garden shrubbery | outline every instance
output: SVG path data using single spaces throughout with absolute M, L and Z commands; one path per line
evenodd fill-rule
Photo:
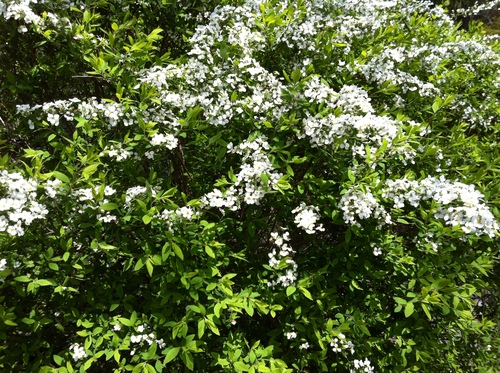
M 179 371 L 214 372 L 494 372 L 499 370 L 498 292 L 499 178 L 499 46 L 483 36 L 480 27 L 466 33 L 439 7 L 423 1 L 185 1 L 5 1 L 0 3 L 4 44 L 0 49 L 2 103 L 0 107 L 0 369 L 7 372 L 162 372 Z

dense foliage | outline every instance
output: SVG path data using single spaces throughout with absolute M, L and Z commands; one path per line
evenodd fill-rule
M 499 182 L 500 47 L 482 35 L 480 27 L 463 32 L 442 9 L 424 1 L 319 0 L 279 1 L 39 1 L 0 1 L 2 44 L 0 48 L 1 84 L 0 201 L 0 369 L 9 372 L 163 372 L 178 371 L 219 372 L 437 372 L 499 372 L 498 288 Z

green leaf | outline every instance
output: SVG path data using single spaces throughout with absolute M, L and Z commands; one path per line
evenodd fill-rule
M 174 251 L 175 254 L 182 260 L 184 260 L 184 256 L 182 251 L 181 249 L 176 243 L 172 242 L 172 247 Z
M 269 183 L 269 178 L 268 174 L 264 173 L 263 172 L 260 176 L 261 180 L 263 184 L 263 185 L 267 186 Z
M 355 182 L 355 176 L 351 169 L 348 169 L 348 176 L 349 180 L 353 183 Z
M 182 351 L 181 355 L 181 359 L 182 359 L 186 366 L 189 370 L 193 370 L 194 368 L 194 362 L 193 355 L 188 351 Z
M 292 72 L 291 77 L 293 81 L 294 82 L 298 82 L 300 79 L 302 75 L 300 69 L 297 68 Z
M 201 339 L 204 334 L 205 330 L 205 325 L 206 327 L 205 321 L 204 319 L 200 319 L 198 323 L 198 338 Z
M 163 366 L 160 360 L 157 360 L 155 364 L 156 373 L 157 372 L 162 372 L 163 370 Z
M 148 259 L 146 262 L 146 267 L 148 272 L 150 276 L 151 277 L 152 277 L 154 268 L 152 263 L 151 259 Z
M 247 300 L 244 304 L 244 308 L 247 313 L 249 316 L 253 316 L 254 312 L 254 308 L 252 307 L 248 301 Z
M 87 179 L 95 173 L 99 165 L 98 163 L 87 166 L 83 169 L 82 174 L 83 178 L 86 179 Z
M 172 347 L 167 353 L 164 362 L 164 364 L 166 364 L 174 359 L 178 354 L 180 350 L 180 347 Z
M 413 314 L 414 310 L 414 303 L 407 303 L 405 307 L 404 313 L 407 318 L 411 316 Z
M 64 174 L 60 172 L 56 171 L 53 171 L 52 174 L 58 179 L 63 182 L 64 182 L 68 184 L 70 183 L 70 179 Z
M 105 211 L 109 211 L 117 209 L 119 207 L 116 203 L 112 203 L 108 202 L 109 203 L 105 203 L 100 206 L 100 209 Z
M 19 277 L 15 277 L 14 280 L 20 282 L 30 282 L 33 280 L 26 276 L 17 276 Z
M 432 108 L 433 112 L 436 113 L 439 109 L 441 107 L 440 103 L 436 101 L 436 102 L 433 103 Z
M 234 368 L 238 371 L 248 371 L 248 365 L 243 362 L 239 361 L 234 363 Z
M 63 366 L 63 361 L 64 361 L 62 357 L 58 355 L 53 355 L 53 359 L 57 365 L 61 366 L 62 364 Z
M 156 342 L 153 342 L 147 352 L 146 357 L 147 360 L 149 360 L 153 358 L 156 354 L 157 348 L 158 346 Z
M 222 307 L 221 303 L 217 303 L 214 307 L 214 312 L 215 316 L 219 318 L 221 314 Z
M 124 325 L 131 327 L 135 325 L 136 324 L 132 321 L 126 318 L 118 318 L 119 321 Z
M 394 300 L 399 304 L 407 304 L 407 301 L 399 297 L 394 297 Z
M 345 233 L 345 242 L 348 244 L 350 242 L 352 235 L 351 229 L 347 229 Z
M 286 290 L 286 295 L 289 297 L 293 294 L 295 293 L 296 289 L 294 286 L 288 286 Z
M 55 280 L 51 279 L 42 279 L 34 281 L 37 284 L 41 286 L 57 286 L 57 284 Z
M 134 271 L 137 271 L 143 267 L 146 263 L 148 259 L 146 256 L 140 257 L 136 264 L 134 268 Z
M 205 251 L 210 257 L 215 258 L 215 254 L 213 250 L 209 247 L 211 246 L 206 245 L 205 247 Z
M 306 289 L 302 287 L 299 287 L 299 289 L 308 299 L 313 300 L 311 293 Z
M 431 315 L 428 308 L 426 304 L 422 303 L 421 302 L 421 306 L 424 312 L 430 321 L 432 319 L 431 316 Z

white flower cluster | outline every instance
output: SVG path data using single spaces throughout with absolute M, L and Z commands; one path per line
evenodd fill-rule
M 7 20 L 11 18 L 18 20 L 19 19 L 23 19 L 27 23 L 39 23 L 40 17 L 33 12 L 29 6 L 32 0 L 22 0 L 20 1 L 0 2 L 0 12 L 4 17 Z
M 403 209 L 407 203 L 416 209 L 423 200 L 432 200 L 440 205 L 434 213 L 435 218 L 444 220 L 447 225 L 461 227 L 464 233 L 473 233 L 479 236 L 485 234 L 493 238 L 498 232 L 499 226 L 493 214 L 484 202 L 484 196 L 475 189 L 474 185 L 469 185 L 459 182 L 450 182 L 443 175 L 439 178 L 429 176 L 421 181 L 411 180 L 406 178 L 387 181 L 381 195 L 385 199 L 393 201 L 393 209 Z M 375 218 L 383 224 L 391 224 L 391 217 L 369 190 L 363 191 L 353 188 L 342 196 L 339 205 L 344 213 L 343 217 L 346 223 L 359 225 L 357 218 L 362 219 Z
M 176 138 L 171 134 L 160 134 L 158 133 L 154 135 L 153 136 L 150 141 L 153 146 L 158 146 L 164 144 L 164 145 L 167 149 L 171 150 L 177 147 L 178 143 L 178 139 Z
M 296 214 L 294 221 L 298 227 L 303 229 L 306 233 L 310 234 L 314 234 L 318 231 L 324 231 L 323 225 L 321 224 L 318 225 L 317 222 L 320 217 L 319 214 L 319 208 L 316 206 L 307 206 L 303 201 L 299 206 L 292 211 L 292 213 Z
M 93 97 L 85 101 L 75 98 L 64 100 L 59 100 L 31 106 L 29 105 L 17 105 L 17 112 L 25 115 L 34 114 L 36 119 L 40 121 L 44 119 L 49 123 L 55 126 L 59 125 L 62 118 L 70 122 L 79 116 L 87 120 L 94 120 L 99 119 L 106 124 L 108 128 L 116 127 L 120 122 L 125 126 L 129 126 L 137 122 L 136 112 L 132 109 L 126 112 L 124 107 L 120 103 L 105 101 L 103 100 L 99 101 Z
M 398 65 L 406 59 L 402 47 L 396 47 L 393 49 L 386 47 L 382 52 L 364 64 L 356 63 L 353 70 L 362 74 L 367 80 L 375 82 L 380 86 L 389 81 L 393 84 L 401 87 L 404 94 L 410 91 L 417 91 L 421 97 L 434 97 L 440 94 L 440 90 L 432 83 L 422 81 L 417 77 L 400 69 Z
M 352 372 L 351 373 L 361 372 L 368 373 L 374 373 L 374 369 L 371 365 L 371 362 L 366 357 L 365 360 L 361 360 L 355 359 L 354 361 L 354 365 L 355 369 L 350 371 Z
M 188 221 L 192 221 L 194 219 L 199 216 L 199 212 L 194 209 L 193 207 L 189 206 L 184 206 L 180 208 L 175 210 L 168 210 L 166 209 L 159 213 L 154 216 L 165 221 L 170 231 L 173 231 L 174 224 Z
M 200 107 L 206 122 L 214 126 L 226 126 L 235 116 L 242 117 L 248 116 L 254 120 L 279 119 L 288 107 L 283 104 L 282 93 L 284 86 L 277 73 L 266 70 L 252 54 L 265 47 L 264 38 L 258 24 L 261 13 L 258 2 L 249 2 L 239 7 L 226 6 L 218 7 L 210 15 L 208 24 L 198 26 L 190 41 L 192 49 L 189 53 L 190 58 L 182 66 L 156 67 L 142 71 L 139 78 L 141 82 L 155 86 L 159 91 L 159 97 L 162 104 L 158 109 L 159 117 L 168 118 L 175 118 L 177 113 L 185 113 L 189 108 Z M 220 50 L 220 42 L 231 46 L 237 53 Z M 178 80 L 186 82 L 179 88 Z M 215 58 L 219 59 L 215 66 Z
M 333 108 L 338 107 L 342 108 L 344 113 L 355 114 L 370 114 L 375 112 L 371 104 L 371 100 L 368 95 L 367 91 L 359 87 L 352 85 L 344 85 L 338 93 L 338 97 Z
M 27 32 L 26 24 L 33 24 L 44 29 L 44 26 L 49 22 L 53 25 L 57 25 L 61 23 L 65 25 L 71 24 L 67 18 L 58 18 L 54 13 L 46 11 L 41 17 L 30 8 L 30 3 L 51 3 L 45 0 L 19 0 L 15 1 L 0 1 L 0 14 L 7 20 L 11 18 L 24 21 L 24 24 L 19 25 L 18 32 L 22 33 Z
M 110 156 L 108 157 L 114 158 L 118 161 L 123 161 L 130 157 L 133 153 L 127 150 L 122 148 L 122 143 L 117 143 L 119 144 L 114 144 L 110 146 L 108 146 L 98 155 L 103 156 Z
M 137 196 L 146 194 L 147 190 L 147 188 L 142 186 L 136 186 L 134 187 L 128 188 L 126 191 L 125 204 L 126 206 L 130 206 L 133 199 L 135 199 Z M 157 194 L 153 190 L 153 195 Z
M 421 42 L 415 36 L 411 47 L 391 46 L 386 46 L 382 53 L 375 56 L 363 64 L 357 62 L 355 66 L 348 68 L 352 71 L 361 73 L 366 79 L 376 82 L 380 87 L 388 81 L 402 88 L 402 92 L 415 91 L 422 97 L 434 97 L 440 95 L 440 86 L 454 84 L 456 68 L 465 69 L 469 74 L 480 75 L 484 73 L 480 70 L 490 69 L 497 70 L 500 66 L 500 57 L 491 47 L 473 40 L 459 40 L 436 45 Z M 459 111 L 464 119 L 474 125 L 489 126 L 496 117 L 496 109 L 498 105 L 498 99 L 492 94 L 483 93 L 480 101 L 476 97 L 472 100 L 467 96 L 459 94 L 453 101 L 452 110 Z M 423 81 L 412 73 L 403 71 L 411 60 L 419 63 L 419 73 L 427 75 L 440 75 L 434 83 Z M 495 76 L 491 82 L 497 89 L 500 85 L 500 78 Z M 401 96 L 397 96 L 399 106 L 405 103 Z M 474 64 L 469 63 L 474 60 Z
M 93 195 L 98 194 L 99 190 L 102 186 L 98 185 L 97 185 L 90 188 L 84 188 L 76 189 L 73 191 L 73 195 L 77 197 L 80 202 L 88 201 L 92 201 L 95 199 Z M 109 186 L 105 186 L 103 191 L 105 196 L 111 196 L 115 194 L 116 190 L 113 188 Z
M 361 226 L 357 219 L 365 219 L 374 218 L 386 224 L 391 224 L 392 222 L 390 215 L 387 212 L 376 199 L 367 187 L 365 192 L 352 187 L 351 189 L 344 194 L 341 198 L 339 204 L 340 209 L 343 211 L 343 218 L 346 223 Z
M 137 328 L 137 334 L 133 334 L 130 338 L 130 342 L 136 344 L 140 344 L 145 341 L 149 346 L 156 342 L 157 346 L 161 349 L 165 348 L 166 344 L 163 339 L 157 339 L 156 335 L 152 332 L 148 333 L 142 333 L 149 327 L 146 325 L 139 325 Z M 129 354 L 134 355 L 138 347 L 134 347 Z
M 82 204 L 75 206 L 73 210 L 80 214 L 85 213 L 85 208 L 90 208 L 93 210 L 98 210 L 99 206 L 96 202 L 96 196 L 99 192 L 99 190 L 102 186 L 97 185 L 90 188 L 84 188 L 76 189 L 72 192 L 73 196 L 77 197 L 79 202 L 82 202 Z M 117 221 L 117 217 L 113 215 L 108 211 L 100 210 L 96 217 L 97 217 L 99 221 L 102 221 L 106 223 Z M 116 190 L 109 186 L 105 186 L 103 190 L 104 196 L 111 196 L 115 194 Z M 109 203 L 108 199 L 99 200 L 100 204 Z
M 45 185 L 45 192 L 49 197 L 54 198 L 55 198 L 57 194 L 60 190 L 62 182 L 60 180 L 56 179 L 52 180 L 48 180 Z
M 2 271 L 6 269 L 7 264 L 7 260 L 3 258 L 3 259 L 0 260 L 0 271 Z
M 83 346 L 81 346 L 78 344 L 74 344 L 70 346 L 69 350 L 72 351 L 72 358 L 76 361 L 77 361 L 87 356 L 87 355 Z
M 454 15 L 457 15 L 462 17 L 478 15 L 479 13 L 483 11 L 487 11 L 492 9 L 499 5 L 500 1 L 496 0 L 491 0 L 481 4 L 480 2 L 476 1 L 474 5 L 471 6 L 466 8 L 462 8 L 454 9 L 453 11 Z
M 205 205 L 221 208 L 225 207 L 235 211 L 240 208 L 241 199 L 248 204 L 258 204 L 270 189 L 276 189 L 276 184 L 283 175 L 275 171 L 265 151 L 270 149 L 268 142 L 263 137 L 259 137 L 251 141 L 246 140 L 234 148 L 232 142 L 227 145 L 229 153 L 235 153 L 241 155 L 243 164 L 239 173 L 235 176 L 235 180 L 232 186 L 226 190 L 224 194 L 218 189 L 206 194 L 201 198 L 201 202 Z M 263 178 L 262 175 L 267 175 L 267 179 Z
M 10 173 L 4 169 L 0 173 L 0 188 L 7 188 L 6 195 L 0 199 L 0 232 L 6 232 L 12 236 L 21 236 L 25 234 L 24 225 L 30 225 L 36 219 L 43 219 L 48 214 L 48 210 L 41 204 L 36 201 L 36 192 L 38 184 L 34 179 L 24 179 L 20 172 Z
M 387 185 L 382 194 L 383 197 L 394 201 L 394 208 L 403 208 L 407 201 L 412 207 L 418 207 L 422 200 L 433 200 L 440 205 L 434 213 L 435 218 L 443 219 L 447 225 L 454 226 L 460 226 L 465 233 L 473 233 L 479 236 L 485 234 L 493 238 L 498 231 L 499 226 L 494 216 L 487 206 L 483 202 L 484 197 L 480 192 L 475 189 L 474 185 L 469 185 L 459 182 L 452 182 L 448 180 L 443 176 L 436 178 L 430 176 L 420 181 L 410 180 L 405 178 L 396 180 L 388 180 Z
M 355 351 L 354 346 L 354 345 L 351 341 L 347 341 L 345 336 L 343 333 L 339 333 L 338 336 L 333 339 L 330 344 L 332 348 L 333 352 L 341 352 L 344 350 L 349 350 L 353 355 Z
M 293 324 L 291 327 L 291 330 L 286 333 L 286 337 L 288 340 L 292 339 L 296 339 L 297 337 L 297 332 L 296 334 Z
M 338 97 L 338 94 L 326 84 L 320 80 L 318 76 L 314 75 L 307 80 L 303 94 L 310 101 L 316 102 L 320 104 L 326 104 L 329 108 L 334 108 Z
M 73 195 L 77 197 L 80 202 L 86 201 L 90 201 L 94 199 L 93 192 L 93 188 L 81 188 L 73 191 Z
M 319 103 L 325 103 L 330 109 L 341 109 L 343 114 L 337 115 L 330 113 L 326 115 L 307 116 L 303 120 L 303 131 L 298 136 L 299 138 L 308 137 L 313 147 L 337 144 L 341 148 L 347 149 L 352 148 L 353 156 L 359 155 L 364 157 L 366 145 L 370 146 L 370 153 L 374 155 L 385 139 L 389 147 L 400 130 L 400 123 L 385 116 L 373 115 L 374 111 L 367 93 L 364 89 L 351 85 L 344 85 L 338 94 L 314 77 L 307 82 L 303 95 L 308 98 Z M 353 143 L 357 140 L 359 145 Z
M 442 243 L 436 240 L 433 233 L 431 232 L 426 232 L 424 236 L 420 238 L 416 236 L 413 240 L 413 242 L 426 248 L 431 248 L 434 252 L 438 252 L 439 247 L 442 246 Z
M 287 244 L 290 239 L 288 230 L 281 235 L 277 232 L 271 232 L 271 239 L 278 249 L 274 249 L 268 254 L 269 258 L 269 266 L 272 268 L 276 268 L 283 264 L 287 267 L 284 275 L 279 275 L 277 280 L 268 282 L 268 287 L 273 287 L 280 284 L 285 287 L 293 285 L 297 278 L 297 271 L 298 265 L 292 258 L 292 256 L 295 252 L 291 246 Z

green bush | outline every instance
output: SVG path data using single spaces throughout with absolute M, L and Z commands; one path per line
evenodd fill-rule
M 498 239 L 500 151 L 498 146 L 500 77 L 498 46 L 484 40 L 480 29 L 475 33 L 462 32 L 442 10 L 422 1 L 250 1 L 228 2 L 122 1 L 77 2 L 13 1 L 2 3 L 4 39 L 19 40 L 19 50 L 0 53 L 0 62 L 9 69 L 1 88 L 13 95 L 3 104 L 0 179 L 0 369 L 10 372 L 159 372 L 180 371 L 217 372 L 449 372 L 498 372 Z

